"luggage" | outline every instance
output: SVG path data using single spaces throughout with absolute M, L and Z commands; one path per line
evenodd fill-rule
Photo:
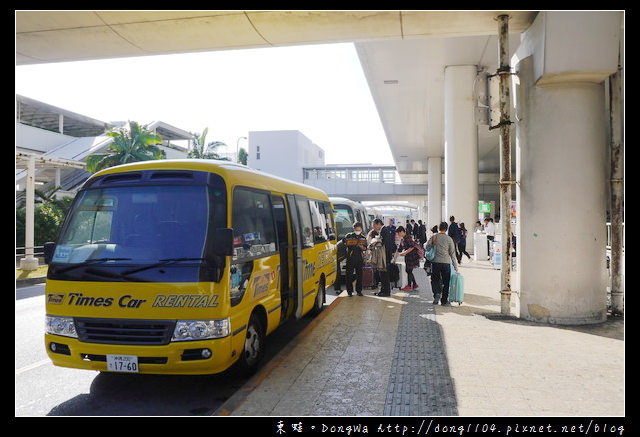
M 449 302 L 457 302 L 460 306 L 463 301 L 464 295 L 464 276 L 457 272 L 456 273 L 452 266 L 451 273 L 449 289 Z
M 363 268 L 363 288 L 374 288 L 378 285 L 377 284 L 375 280 L 374 270 L 371 266 L 365 265 Z

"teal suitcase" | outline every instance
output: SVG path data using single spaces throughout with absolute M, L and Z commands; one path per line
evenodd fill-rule
M 464 276 L 456 271 L 452 267 L 451 274 L 449 290 L 449 302 L 456 302 L 460 305 L 462 304 L 464 296 Z

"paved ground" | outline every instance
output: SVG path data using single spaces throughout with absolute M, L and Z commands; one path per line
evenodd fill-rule
M 296 339 L 217 411 L 218 415 L 259 416 L 625 416 L 624 319 L 612 319 L 596 326 L 560 327 L 532 323 L 500 315 L 500 273 L 485 262 L 464 260 L 460 271 L 465 277 L 465 302 L 460 306 L 434 306 L 427 275 L 421 269 L 416 272 L 419 291 L 404 292 L 394 289 L 391 297 L 377 297 L 368 289 L 363 297 L 341 295 Z
M 366 290 L 363 297 L 342 294 L 292 342 L 216 412 L 220 415 L 253 416 L 613 416 L 625 416 L 624 318 L 612 318 L 599 325 L 563 327 L 532 323 L 500 315 L 500 273 L 485 262 L 464 260 L 460 271 L 465 277 L 465 302 L 460 306 L 443 307 L 433 304 L 428 278 L 422 269 L 415 270 L 420 290 L 406 293 L 394 288 L 391 298 L 373 296 L 374 290 Z M 34 281 L 16 274 L 16 286 Z

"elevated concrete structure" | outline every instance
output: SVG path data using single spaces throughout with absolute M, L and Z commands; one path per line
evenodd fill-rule
M 515 73 L 512 141 L 520 158 L 512 161 L 513 173 L 518 177 L 515 198 L 519 204 L 518 246 L 520 262 L 529 266 L 520 268 L 520 317 L 554 323 L 592 323 L 601 321 L 606 313 L 604 242 L 608 188 L 608 114 L 619 109 L 607 106 L 608 77 L 624 69 L 624 11 L 178 11 L 17 11 L 16 16 L 16 63 L 21 64 L 239 48 L 354 41 L 402 182 L 436 185 L 442 168 L 446 173 L 471 168 L 473 173 L 495 175 L 500 167 L 497 130 L 489 130 L 493 102 L 490 77 L 498 70 L 498 15 L 509 14 L 509 56 L 515 55 L 508 73 Z M 457 187 L 444 185 L 447 205 L 462 204 L 445 210 L 445 214 L 466 215 L 469 201 L 461 199 L 476 190 L 463 183 Z M 444 93 L 450 79 L 465 90 L 467 100 L 473 99 L 474 114 L 446 115 L 445 109 L 456 105 L 452 95 Z M 465 79 L 444 77 L 448 66 L 457 70 L 462 66 L 474 66 L 477 75 L 467 74 Z M 477 137 L 477 161 L 446 142 L 451 141 L 467 146 L 475 141 Z M 465 140 L 456 139 L 457 131 L 445 132 L 452 122 L 469 129 L 473 117 L 479 124 L 465 133 Z M 429 214 L 438 217 L 437 189 L 434 185 Z M 555 222 L 570 223 L 571 231 L 562 233 L 561 227 L 553 228 Z M 446 150 L 456 154 L 458 163 L 447 162 Z M 457 175 L 473 180 L 468 170 L 462 170 Z M 452 186 L 456 179 L 445 173 L 445 182 Z M 576 253 L 569 266 L 559 262 Z M 498 200 L 484 195 L 484 201 Z

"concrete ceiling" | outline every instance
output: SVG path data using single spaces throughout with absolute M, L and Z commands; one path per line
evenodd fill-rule
M 403 182 L 426 183 L 426 157 L 443 155 L 444 110 L 443 103 L 444 67 L 448 65 L 475 65 L 492 74 L 497 68 L 497 16 L 504 13 L 509 14 L 510 46 L 512 53 L 517 47 L 519 36 L 533 21 L 537 11 L 16 11 L 16 65 L 40 63 L 234 49 L 343 42 L 354 42 L 382 122 L 397 167 Z M 481 172 L 493 172 L 498 170 L 497 134 L 480 125 L 479 130 L 479 166 Z

